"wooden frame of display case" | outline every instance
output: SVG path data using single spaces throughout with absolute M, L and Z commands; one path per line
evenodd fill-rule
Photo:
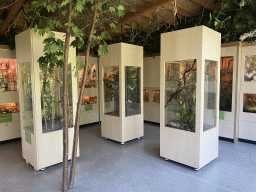
M 220 83 L 219 78 L 220 53 L 221 43 L 221 34 L 204 26 L 200 26 L 162 34 L 161 35 L 161 49 L 160 80 L 161 99 L 160 112 L 160 156 L 195 168 L 197 170 L 201 168 L 213 160 L 218 157 L 218 146 L 219 124 L 219 113 L 217 109 L 219 108 L 219 87 Z M 196 71 L 196 88 L 195 121 L 195 128 L 194 132 L 179 129 L 166 126 L 166 105 L 165 70 L 166 62 L 187 61 L 193 60 L 197 64 Z M 206 102 L 211 100 L 211 96 L 215 100 L 212 107 L 216 109 L 213 111 Z M 210 129 L 205 129 L 208 123 L 213 123 Z M 212 63 L 213 60 L 213 68 L 206 67 L 206 65 Z M 214 87 L 215 94 L 211 95 L 211 87 Z M 211 76 L 208 71 L 208 70 L 214 72 Z M 208 84 L 205 80 L 207 74 Z M 209 79 L 210 77 L 214 77 L 211 81 Z M 205 86 L 209 86 L 206 90 Z M 182 73 L 179 74 L 183 77 Z
M 61 120 L 53 119 L 51 124 L 46 120 L 46 116 L 50 118 L 41 107 L 46 105 L 44 102 L 46 91 L 40 92 L 45 89 L 44 87 L 44 79 L 43 75 L 48 78 L 57 78 L 52 81 L 59 91 L 58 96 L 50 96 L 59 99 L 57 100 L 53 99 L 52 107 L 58 105 L 58 113 L 62 114 L 60 107 L 61 88 L 60 87 L 61 74 L 60 68 L 55 68 L 52 75 L 45 75 L 45 71 L 41 74 L 38 60 L 43 54 L 43 47 L 44 49 L 43 41 L 47 36 L 42 37 L 33 30 L 35 29 L 29 29 L 16 36 L 16 54 L 18 66 L 18 74 L 20 111 L 21 125 L 22 149 L 22 155 L 26 162 L 32 165 L 36 171 L 63 161 L 63 134 Z M 75 119 L 77 99 L 77 77 L 75 76 L 76 64 L 76 49 L 71 46 L 69 52 L 69 63 L 71 63 L 70 76 L 72 83 L 69 87 L 70 92 L 72 89 L 72 100 L 67 101 L 74 107 L 69 111 L 72 115 L 70 119 Z M 74 123 L 69 122 L 69 126 L 72 127 L 68 129 L 69 145 L 69 151 L 68 158 L 71 158 L 73 142 L 74 128 Z M 64 40 L 65 36 L 64 33 L 55 32 L 55 37 Z M 54 122 L 58 122 L 57 126 L 61 129 L 55 129 L 53 125 Z M 48 126 L 52 126 L 52 131 L 43 129 Z M 55 90 L 48 90 L 49 93 L 57 91 Z M 58 116 L 52 114 L 52 117 L 58 118 Z M 28 105 L 24 106 L 26 101 Z M 79 147 L 77 156 L 79 156 Z
M 101 135 L 107 139 L 115 140 L 123 144 L 128 141 L 144 136 L 143 108 L 143 47 L 128 44 L 124 43 L 116 43 L 108 46 L 108 53 L 106 56 L 100 57 L 100 84 L 101 116 Z M 138 97 L 140 101 L 139 103 L 133 102 L 126 102 L 127 97 L 126 92 L 128 91 L 125 86 L 127 81 L 126 70 L 134 70 L 129 67 L 135 67 L 133 68 L 140 71 L 139 78 L 140 85 L 139 88 L 139 93 Z M 126 116 L 129 111 L 125 110 L 129 103 L 131 108 L 137 107 L 141 110 L 139 114 Z M 113 88 L 106 88 L 105 86 L 109 86 Z M 104 87 L 106 89 L 104 92 Z M 104 94 L 106 96 L 105 100 Z

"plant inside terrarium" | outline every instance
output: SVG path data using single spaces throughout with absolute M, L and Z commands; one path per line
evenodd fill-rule
M 125 96 L 125 108 L 126 116 L 129 116 L 139 114 L 141 113 L 140 106 L 140 67 L 128 66 L 126 66 L 125 69 L 126 74 L 125 79 L 126 77 Z
M 104 85 L 104 104 L 105 102 L 104 112 L 105 114 L 115 116 L 119 116 L 119 68 L 118 66 L 114 66 L 112 67 L 104 67 L 104 79 L 103 77 Z
M 245 112 L 256 113 L 256 94 L 244 94 L 243 110 L 243 112 Z
M 63 127 L 62 122 L 63 118 L 62 109 L 62 103 L 61 96 L 63 91 L 61 86 L 63 81 L 62 74 L 62 68 L 60 68 L 56 66 L 53 70 L 54 71 L 44 70 L 44 72 L 40 73 L 41 87 L 41 102 L 42 116 L 42 120 L 43 132 L 48 132 L 62 129 Z M 68 126 L 71 127 L 73 126 L 72 107 L 72 89 L 71 91 L 72 86 L 71 75 L 70 67 L 69 65 L 68 76 L 68 104 L 69 118 L 69 122 Z
M 179 73 L 175 74 L 180 77 L 177 83 L 169 83 L 174 86 L 168 90 L 167 86 L 167 101 L 165 107 L 167 109 L 166 114 L 167 115 L 166 120 L 166 126 L 169 127 L 180 129 L 188 131 L 195 132 L 195 118 L 196 96 L 196 60 L 190 60 L 186 61 L 179 61 L 180 65 Z M 170 65 L 173 63 L 166 63 Z
M 222 57 L 221 60 L 220 79 L 220 105 L 219 107 L 220 111 L 227 111 L 231 112 L 232 104 L 232 93 L 233 75 L 233 61 L 234 61 L 233 57 Z

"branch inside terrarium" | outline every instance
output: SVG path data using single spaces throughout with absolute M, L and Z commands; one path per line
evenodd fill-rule
M 165 106 L 165 108 L 167 107 L 172 100 L 174 98 L 183 90 L 184 90 L 185 87 L 187 87 L 186 82 L 186 74 L 190 73 L 188 72 L 196 71 L 196 67 L 195 69 L 194 67 L 196 63 L 196 59 L 194 59 L 194 61 L 191 67 L 187 69 L 188 65 L 188 61 L 186 64 L 186 70 L 184 72 L 182 77 L 179 81 L 181 84 L 183 79 L 183 84 L 182 88 L 181 88 L 177 90 L 173 93 L 172 94 L 169 98 Z

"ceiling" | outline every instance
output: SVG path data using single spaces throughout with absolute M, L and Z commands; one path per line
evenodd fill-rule
M 159 18 L 159 21 L 166 21 L 172 24 L 175 22 L 174 12 L 175 8 L 175 0 L 149 0 L 137 6 L 135 10 L 126 12 L 126 13 L 123 17 L 119 19 L 117 26 L 120 31 L 122 25 L 122 30 L 129 30 L 129 26 L 133 23 L 141 25 L 145 27 L 150 27 L 153 17 L 157 14 Z M 28 9 L 29 5 L 23 5 L 24 0 L 17 0 L 8 7 L 0 8 L 0 15 L 5 14 L 7 15 L 6 19 L 0 31 L 0 35 L 4 34 L 10 30 L 10 28 L 15 28 L 21 31 L 27 30 L 28 26 L 28 21 L 26 21 L 25 14 Z M 216 10 L 220 8 L 220 4 L 215 5 L 211 3 L 211 0 L 176 0 L 176 6 L 177 14 L 180 16 L 191 17 L 200 14 L 204 8 L 210 9 L 212 10 Z M 107 31 L 113 32 L 111 28 L 107 27 Z

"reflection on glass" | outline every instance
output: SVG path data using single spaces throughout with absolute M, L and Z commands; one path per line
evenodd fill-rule
M 221 58 L 220 73 L 220 101 L 219 110 L 222 111 L 226 111 L 231 112 L 232 106 L 232 92 L 233 68 L 233 64 L 234 58 L 233 56 L 231 57 L 223 57 Z
M 15 103 L 10 103 L 0 104 L 0 114 L 11 113 L 16 113 L 20 111 L 19 106 L 19 102 L 13 102 Z
M 88 66 L 87 73 L 87 77 L 86 81 L 85 88 L 96 88 L 96 64 L 89 64 Z M 84 70 L 85 69 L 82 68 L 78 69 L 78 74 L 79 88 L 83 87 L 82 86 L 82 80 L 84 72 Z
M 216 103 L 217 83 L 217 62 L 215 61 L 205 60 L 205 73 L 204 92 L 204 119 L 203 130 L 205 131 L 210 129 L 216 127 Z
M 177 129 L 185 130 L 186 131 L 195 132 L 195 119 L 196 97 L 196 83 L 197 63 L 196 59 L 192 60 L 187 60 L 171 62 L 165 62 L 165 87 L 166 93 L 165 91 L 166 96 L 165 111 L 165 126 Z
M 256 94 L 244 94 L 243 103 L 243 112 L 256 113 Z
M 144 89 L 143 94 L 143 98 L 144 102 L 149 102 L 149 90 L 148 89 Z
M 115 66 L 111 67 L 104 67 L 104 109 L 104 114 L 114 116 L 118 116 L 119 118 L 119 66 Z
M 62 90 L 63 82 L 63 72 L 62 68 L 56 67 L 55 67 L 51 73 L 47 70 L 43 71 L 40 74 L 41 90 L 41 98 L 42 120 L 42 129 L 43 133 L 52 132 L 52 131 L 61 130 L 63 127 L 63 118 L 62 99 L 63 88 Z M 73 114 L 72 101 L 72 89 L 71 72 L 70 67 L 69 65 L 68 74 L 68 107 L 67 105 L 68 111 L 68 125 L 69 127 L 73 127 L 73 119 L 72 112 Z
M 17 91 L 17 68 L 16 59 L 12 59 L 0 58 L 0 92 L 9 91 Z
M 84 98 L 83 96 L 82 105 L 89 104 L 93 104 L 97 103 L 97 96 L 85 96 Z
M 23 64 L 19 64 L 19 69 L 20 75 L 19 73 L 20 83 L 20 94 L 21 98 L 20 101 L 24 103 L 22 103 L 20 104 L 22 113 L 22 118 L 23 128 L 32 133 L 34 133 L 33 120 L 33 114 L 32 95 L 31 75 L 30 63 L 21 63 Z
M 140 67 L 126 66 L 125 69 L 125 80 L 126 78 L 125 85 L 125 114 L 126 116 L 130 116 L 138 114 L 141 114 L 140 97 Z
M 153 90 L 153 102 L 156 103 L 160 103 L 160 90 Z
M 248 55 L 250 56 L 246 56 L 245 59 L 245 68 L 244 81 L 256 81 L 256 55 Z

